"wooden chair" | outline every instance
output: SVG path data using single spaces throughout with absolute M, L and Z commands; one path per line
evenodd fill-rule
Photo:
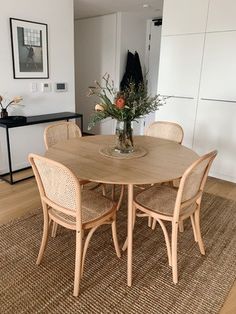
M 49 126 L 45 128 L 44 135 L 44 142 L 47 150 L 52 146 L 63 141 L 65 141 L 72 138 L 78 138 L 82 136 L 82 134 L 80 128 L 73 122 L 67 122 L 63 121 L 65 122 L 61 122 L 50 125 Z
M 61 142 L 74 138 L 78 138 L 82 137 L 82 133 L 78 125 L 77 125 L 73 122 L 68 122 L 64 121 L 50 125 L 44 129 L 44 140 L 45 146 L 47 150 L 54 145 Z M 56 236 L 57 229 L 57 225 L 54 221 L 52 229 L 52 237 Z M 80 183 L 82 186 L 91 183 L 89 180 L 80 180 Z M 102 184 L 97 184 L 91 188 L 92 190 L 98 188 Z M 103 192 L 103 195 L 107 194 L 106 193 L 105 189 L 105 185 L 102 185 Z
M 145 135 L 173 141 L 182 144 L 183 139 L 184 135 L 184 132 L 182 128 L 179 124 L 173 122 L 163 121 L 156 121 L 149 125 L 145 131 Z M 149 216 L 148 221 L 148 226 L 151 227 L 151 225 L 153 230 L 154 230 L 156 225 L 156 221 L 154 219 L 153 224 L 151 219 Z M 179 227 L 181 232 L 183 232 L 184 228 L 183 224 L 180 224 Z M 174 181 L 170 183 L 174 186 L 178 186 L 178 182 Z
M 179 124 L 171 122 L 165 121 L 156 121 L 151 124 L 145 131 L 145 135 L 147 136 L 151 136 L 159 138 L 164 139 L 170 140 L 178 143 L 181 144 L 183 139 L 184 133 L 182 128 Z
M 42 204 L 44 220 L 43 236 L 40 249 L 37 260 L 37 266 L 41 263 L 46 246 L 48 238 L 51 222 L 55 222 L 64 227 L 76 231 L 75 275 L 74 276 L 74 296 L 78 296 L 79 292 L 80 281 L 83 271 L 86 252 L 91 238 L 98 227 L 104 224 L 111 224 L 113 240 L 117 256 L 121 256 L 117 238 L 116 227 L 116 204 L 104 196 L 90 190 L 82 190 L 79 180 L 74 175 L 70 170 L 63 165 L 59 163 L 43 157 L 33 154 L 29 154 L 29 160 L 33 169 L 38 186 Z M 87 236 L 83 244 L 84 232 L 88 230 Z
M 168 259 L 173 273 L 173 281 L 176 285 L 178 281 L 177 262 L 177 245 L 178 227 L 181 222 L 190 217 L 191 221 L 195 240 L 198 243 L 201 254 L 205 254 L 204 244 L 203 243 L 200 230 L 200 208 L 203 191 L 205 185 L 209 170 L 213 161 L 217 154 L 217 150 L 203 156 L 193 163 L 184 173 L 180 181 L 179 189 L 177 190 L 172 187 L 163 185 L 159 186 L 153 186 L 139 193 L 134 200 L 134 210 L 136 215 L 136 208 L 143 213 L 143 216 L 150 216 L 159 223 L 163 231 L 167 248 Z M 170 242 L 167 230 L 163 221 L 169 221 L 172 225 L 172 229 L 171 244 Z
M 54 145 L 61 142 L 74 138 L 78 138 L 82 137 L 82 133 L 79 127 L 73 122 L 67 122 L 63 121 L 63 122 L 56 123 L 49 126 L 45 128 L 44 133 L 44 141 L 46 149 L 47 150 Z M 86 184 L 91 182 L 88 180 L 79 180 L 82 185 Z

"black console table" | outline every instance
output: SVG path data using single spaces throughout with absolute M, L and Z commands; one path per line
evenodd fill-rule
M 26 126 L 44 123 L 54 122 L 64 120 L 68 121 L 70 119 L 75 119 L 79 118 L 81 123 L 81 130 L 83 133 L 83 115 L 81 114 L 69 112 L 60 112 L 62 113 L 57 113 L 40 115 L 24 117 L 20 118 L 21 117 L 9 117 L 9 119 L 0 119 L 0 127 L 5 128 L 6 132 L 7 150 L 8 158 L 9 172 L 0 175 L 1 179 L 11 184 L 15 184 L 16 183 L 34 177 L 30 176 L 16 180 L 14 180 L 13 175 L 15 173 L 24 170 L 29 169 L 29 167 L 22 168 L 14 171 L 12 170 L 11 151 L 10 138 L 9 133 L 9 129 L 13 128 Z M 9 175 L 9 179 L 5 177 Z

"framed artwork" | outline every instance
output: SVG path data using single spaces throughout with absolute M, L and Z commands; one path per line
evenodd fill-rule
M 17 19 L 15 18 L 10 18 L 11 39 L 12 47 L 13 69 L 13 74 L 15 79 L 20 79 L 45 78 L 49 78 L 48 61 L 48 29 L 47 24 Z

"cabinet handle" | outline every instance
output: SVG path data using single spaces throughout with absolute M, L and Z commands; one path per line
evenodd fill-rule
M 161 95 L 161 96 L 169 98 L 185 99 L 194 99 L 194 97 L 187 96 L 183 96 L 171 95 Z
M 236 103 L 236 100 L 227 100 L 221 99 L 207 98 L 201 98 L 201 100 L 212 101 L 224 102 L 229 103 Z

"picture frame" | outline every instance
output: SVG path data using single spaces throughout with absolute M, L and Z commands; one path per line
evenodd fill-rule
M 10 18 L 11 41 L 12 49 L 13 69 L 13 73 L 14 79 L 34 79 L 38 78 L 43 79 L 49 78 L 48 50 L 48 25 L 43 23 L 36 22 L 14 18 Z

